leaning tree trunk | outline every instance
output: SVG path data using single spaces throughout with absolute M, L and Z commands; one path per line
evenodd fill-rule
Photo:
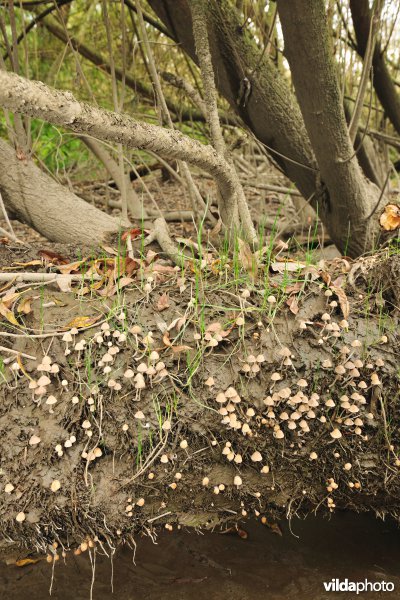
M 49 240 L 66 243 L 78 244 L 97 245 L 104 241 L 107 235 L 118 231 L 119 225 L 115 219 L 80 198 L 39 169 L 31 159 L 17 157 L 15 150 L 0 138 L 0 191 L 9 215 L 29 225 Z
M 387 115 L 395 129 L 400 135 L 400 96 L 397 92 L 385 60 L 379 40 L 378 40 L 375 46 L 372 63 L 373 71 L 373 84 L 378 97 Z M 350 6 L 357 43 L 357 51 L 362 58 L 364 58 L 368 42 L 369 33 L 371 28 L 371 12 L 368 0 L 350 0 Z
M 375 247 L 370 233 L 368 220 L 362 226 L 356 210 L 352 210 L 354 189 L 342 197 L 343 186 L 337 189 L 322 190 L 318 184 L 320 176 L 312 145 L 298 104 L 286 80 L 268 57 L 261 57 L 262 52 L 242 27 L 237 13 L 228 0 L 210 0 L 209 7 L 213 17 L 209 32 L 210 46 L 219 90 L 260 141 L 270 149 L 271 154 L 289 177 L 317 211 L 319 216 L 326 226 L 331 237 L 340 250 L 356 254 Z M 188 24 L 192 21 L 187 0 L 148 0 L 150 5 L 192 58 L 196 60 L 192 31 Z M 369 210 L 371 194 L 377 199 L 376 190 L 371 191 L 366 183 L 365 207 L 362 214 Z M 355 219 L 356 229 L 352 234 L 352 239 L 349 246 L 349 216 Z M 245 77 L 250 83 L 250 93 L 247 98 L 241 93 Z M 355 159 L 349 169 L 361 172 Z M 299 32 L 294 31 L 293 44 L 297 41 Z M 338 196 L 340 200 L 339 206 L 334 207 Z M 328 195 L 334 192 L 333 199 Z

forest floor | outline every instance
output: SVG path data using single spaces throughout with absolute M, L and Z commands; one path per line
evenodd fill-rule
M 175 225 L 171 234 L 190 254 L 180 268 L 172 264 L 154 243 L 146 247 L 146 227 L 133 228 L 130 246 L 125 237 L 98 248 L 77 248 L 48 243 L 18 224 L 14 231 L 31 246 L 6 243 L 0 246 L 1 272 L 49 274 L 46 282 L 20 281 L 15 277 L 1 282 L 0 449 L 0 546 L 3 558 L 47 557 L 49 564 L 87 552 L 110 554 L 121 541 L 134 549 L 139 532 L 154 539 L 161 533 L 187 529 L 227 530 L 240 540 L 246 537 L 246 519 L 251 516 L 280 537 L 279 517 L 304 516 L 313 510 L 330 515 L 340 508 L 400 518 L 399 352 L 400 252 L 396 244 L 355 261 L 323 249 L 319 227 L 284 238 L 293 209 L 284 210 L 286 222 L 280 222 L 281 201 L 271 194 L 269 212 L 278 216 L 266 234 L 256 266 L 241 247 L 232 256 L 197 234 L 190 222 Z M 164 184 L 165 209 L 181 209 L 175 184 Z M 154 194 L 160 182 L 154 177 Z

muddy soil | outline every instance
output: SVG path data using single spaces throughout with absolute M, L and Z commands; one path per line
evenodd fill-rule
M 378 520 L 368 515 L 359 516 L 338 512 L 330 520 L 310 517 L 303 521 L 295 519 L 291 522 L 291 535 L 288 523 L 281 523 L 283 536 L 274 535 L 270 530 L 255 522 L 244 524 L 248 537 L 245 541 L 235 535 L 212 533 L 201 534 L 182 532 L 160 533 L 155 546 L 149 538 L 139 539 L 134 566 L 133 551 L 126 547 L 117 552 L 113 561 L 113 577 L 110 559 L 97 554 L 93 600 L 104 600 L 113 597 L 123 600 L 209 600 L 261 600 L 329 600 L 336 596 L 344 600 L 353 600 L 356 596 L 351 593 L 334 594 L 325 592 L 323 583 L 335 578 L 352 581 L 393 582 L 395 587 L 394 593 L 374 593 L 358 594 L 360 599 L 377 600 L 383 597 L 396 599 L 400 597 L 400 532 L 395 524 Z M 43 561 L 22 568 L 0 565 L 0 600 L 43 600 L 48 597 L 51 580 L 52 566 Z M 92 579 L 92 567 L 87 553 L 78 557 L 69 555 L 65 566 L 61 561 L 56 564 L 51 598 L 55 600 L 89 600 Z M 111 579 L 114 592 L 112 596 Z

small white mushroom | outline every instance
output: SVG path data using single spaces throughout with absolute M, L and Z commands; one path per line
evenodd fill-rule
M 251 456 L 251 460 L 254 462 L 261 462 L 262 460 L 262 456 L 260 452 L 259 451 L 255 451 Z
M 339 429 L 337 427 L 330 432 L 330 436 L 334 439 L 339 439 L 343 436 L 342 435 Z
M 37 381 L 37 385 L 41 387 L 44 387 L 50 384 L 51 382 L 51 381 L 48 376 L 44 375 L 42 375 Z
M 55 479 L 57 480 L 53 480 L 50 486 L 51 491 L 54 493 L 55 493 L 61 488 L 61 484 L 59 480 Z
M 39 444 L 41 440 L 41 438 L 40 437 L 36 435 L 32 435 L 29 440 L 29 445 L 31 446 L 35 446 Z

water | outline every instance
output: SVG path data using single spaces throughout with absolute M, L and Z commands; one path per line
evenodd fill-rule
M 183 532 L 161 532 L 156 546 L 148 539 L 137 540 L 136 567 L 132 561 L 133 552 L 125 547 L 115 555 L 113 566 L 114 596 L 111 592 L 111 564 L 108 558 L 97 554 L 93 600 L 116 599 L 123 600 L 331 600 L 336 597 L 345 600 L 363 599 L 374 600 L 379 598 L 400 599 L 400 530 L 393 523 L 378 521 L 373 516 L 337 513 L 330 520 L 311 517 L 304 521 L 295 520 L 290 524 L 294 534 L 290 533 L 288 523 L 282 523 L 282 538 L 255 521 L 244 525 L 249 537 L 245 541 L 236 535 L 213 533 L 200 534 Z M 37 564 L 21 568 L 0 565 L 0 600 L 42 600 L 48 597 L 52 566 L 43 561 Z M 89 600 L 92 570 L 88 554 L 78 557 L 68 555 L 67 564 L 56 563 L 52 597 L 56 600 Z M 353 581 L 394 582 L 395 592 L 342 593 L 327 593 L 322 583 L 333 578 Z

